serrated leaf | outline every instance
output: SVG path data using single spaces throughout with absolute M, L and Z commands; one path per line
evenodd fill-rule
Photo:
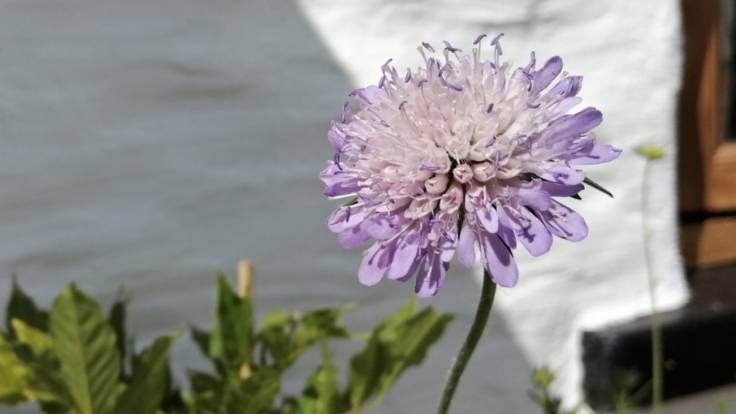
M 340 325 L 339 320 L 347 308 L 328 308 L 307 312 L 301 320 L 294 333 L 295 341 L 297 345 L 306 346 L 310 346 L 315 343 L 331 338 L 345 338 L 349 337 L 349 333 L 344 327 Z
M 374 329 L 365 347 L 351 359 L 348 391 L 349 399 L 353 409 L 358 409 L 371 399 L 373 404 L 378 404 L 390 388 L 409 367 L 419 365 L 425 357 L 429 349 L 440 337 L 453 316 L 438 313 L 429 307 L 416 312 L 415 302 L 412 301 L 384 320 Z
M 273 367 L 282 371 L 291 366 L 298 357 L 317 343 L 328 339 L 349 337 L 349 333 L 340 323 L 341 317 L 351 306 L 343 306 L 336 308 L 327 308 L 315 310 L 302 315 L 280 311 L 273 312 L 263 319 L 262 327 L 257 336 L 257 341 L 267 350 L 273 361 Z
M 30 364 L 33 371 L 32 375 L 25 390 L 26 395 L 28 395 L 30 399 L 38 401 L 41 403 L 48 403 L 56 407 L 65 407 L 68 411 L 68 407 L 72 405 L 71 397 L 67 388 L 65 382 L 62 378 L 57 366 L 49 366 L 47 361 L 38 361 Z
M 267 315 L 261 323 L 261 328 L 256 336 L 256 340 L 262 349 L 261 355 L 265 358 L 266 352 L 270 356 L 274 366 L 288 367 L 293 356 L 291 356 L 295 349 L 292 345 L 293 341 L 293 333 L 296 321 L 292 314 L 282 310 L 278 310 Z M 259 362 L 265 364 L 265 359 Z
M 40 357 L 52 351 L 53 349 L 53 342 L 51 337 L 45 333 L 27 324 L 22 320 L 13 318 L 11 321 L 11 325 L 15 334 L 17 342 L 28 346 L 36 357 Z
M 2 335 L 0 335 L 0 402 L 13 405 L 22 403 L 28 400 L 27 396 L 24 392 L 32 373 L 30 368 L 15 354 L 10 343 L 6 341 Z
M 139 363 L 132 375 L 131 381 L 123 393 L 118 399 L 115 414 L 154 414 L 158 411 L 167 392 L 169 371 L 168 355 L 171 347 L 179 335 L 161 337 L 155 340 L 149 348 L 143 352 Z
M 225 392 L 222 399 L 222 403 L 221 407 L 223 414 L 252 413 L 271 413 L 274 401 L 280 390 L 280 375 L 277 371 L 266 368 L 255 370 L 251 377 L 243 381 L 229 381 L 226 386 Z
M 190 412 L 201 414 L 227 414 L 256 413 L 260 414 L 272 413 L 273 403 L 280 390 L 280 377 L 276 371 L 268 368 L 260 368 L 253 371 L 253 375 L 246 380 L 242 380 L 236 376 L 231 376 L 226 379 L 219 378 L 206 373 L 189 371 L 189 375 L 192 386 L 192 392 L 187 401 Z
M 106 414 L 111 412 L 114 406 L 121 366 L 120 356 L 116 347 L 116 337 L 113 329 L 104 317 L 99 305 L 79 290 L 73 283 L 58 295 L 53 304 L 50 319 L 50 326 L 55 348 L 61 365 L 61 376 L 67 385 L 76 410 L 80 414 Z
M 241 298 L 232 290 L 225 276 L 220 274 L 218 278 L 218 296 L 215 326 L 210 336 L 209 351 L 213 358 L 221 360 L 225 367 L 230 370 L 239 370 L 243 363 L 250 361 L 253 345 L 253 328 L 251 302 L 247 299 Z
M 59 371 L 59 362 L 54 351 L 51 337 L 17 319 L 13 319 L 11 323 L 18 335 L 13 344 L 8 343 L 15 355 L 22 363 L 27 374 L 23 386 L 24 400 L 35 401 L 44 404 L 53 402 L 55 406 L 60 406 L 68 407 L 70 399 L 68 391 Z M 4 371 L 0 367 L 0 372 Z
M 14 333 L 11 324 L 12 319 L 18 319 L 26 323 L 25 324 L 44 332 L 48 332 L 48 313 L 38 308 L 33 299 L 24 292 L 18 283 L 15 277 L 13 277 L 10 298 L 6 310 L 6 327 L 13 337 Z

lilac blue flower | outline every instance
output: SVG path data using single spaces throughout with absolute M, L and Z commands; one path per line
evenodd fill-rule
M 533 257 L 549 252 L 554 237 L 572 241 L 584 240 L 589 230 L 580 215 L 557 200 L 574 196 L 584 189 L 585 173 L 577 166 L 604 163 L 617 158 L 621 150 L 597 142 L 593 130 L 603 121 L 601 111 L 591 107 L 571 112 L 582 100 L 577 97 L 583 78 L 565 74 L 561 58 L 554 56 L 537 70 L 534 53 L 527 67 L 511 69 L 509 64 L 501 61 L 500 34 L 492 39 L 493 61 L 483 60 L 481 51 L 484 35 L 478 37 L 469 56 L 449 44 L 438 53 L 426 41 L 418 49 L 426 65 L 400 76 L 389 60 L 382 67 L 380 84 L 353 91 L 339 118 L 331 123 L 327 138 L 335 153 L 320 176 L 326 187 L 324 193 L 328 198 L 349 200 L 329 217 L 328 228 L 337 234 L 339 243 L 349 249 L 372 243 L 364 253 L 357 277 L 362 284 L 371 286 L 386 278 L 403 282 L 414 279 L 416 294 L 421 297 L 435 296 L 445 279 L 453 257 L 466 267 L 481 263 L 494 282 L 503 287 L 512 287 L 518 282 L 518 270 L 512 252 L 520 243 Z

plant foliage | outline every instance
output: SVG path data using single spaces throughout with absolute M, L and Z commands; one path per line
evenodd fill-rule
M 210 330 L 191 327 L 191 338 L 212 365 L 208 372 L 188 370 L 188 391 L 176 387 L 169 363 L 170 351 L 181 335 L 175 333 L 157 338 L 146 348 L 136 351 L 125 327 L 127 299 L 121 296 L 105 313 L 96 301 L 72 284 L 59 293 L 49 310 L 40 309 L 14 280 L 7 308 L 5 329 L 0 334 L 0 405 L 37 404 L 41 413 L 54 414 L 241 414 L 320 414 L 357 413 L 378 404 L 406 370 L 421 363 L 432 345 L 440 338 L 452 317 L 429 308 L 418 309 L 414 299 L 380 322 L 367 337 L 363 346 L 347 363 L 344 375 L 333 358 L 330 342 L 334 340 L 354 340 L 340 320 L 349 307 L 324 308 L 301 313 L 278 310 L 266 315 L 258 326 L 254 323 L 252 301 L 236 294 L 222 273 L 217 280 L 217 301 Z M 300 395 L 284 395 L 280 385 L 288 369 L 313 346 L 321 350 L 321 361 L 307 379 Z

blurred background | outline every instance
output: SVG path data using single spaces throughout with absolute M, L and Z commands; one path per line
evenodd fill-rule
M 327 127 L 352 89 L 378 81 L 380 65 L 391 57 L 399 69 L 420 64 L 415 48 L 422 40 L 439 45 L 443 39 L 468 50 L 477 34 L 504 32 L 505 58 L 524 66 L 532 49 L 542 61 L 559 53 L 569 72 L 584 75 L 584 105 L 600 107 L 605 116 L 598 138 L 625 150 L 618 162 L 588 170 L 591 177 L 616 194 L 613 200 L 589 190 L 573 207 L 587 218 L 591 236 L 580 244 L 557 242 L 551 254 L 533 260 L 519 252 L 521 279 L 518 288 L 498 292 L 499 312 L 495 314 L 452 406 L 457 413 L 495 412 L 528 414 L 537 411 L 526 396 L 531 368 L 546 365 L 559 374 L 558 388 L 570 406 L 586 398 L 603 407 L 616 370 L 647 367 L 646 327 L 640 322 L 651 314 L 644 251 L 651 252 L 659 311 L 666 312 L 666 395 L 673 400 L 667 413 L 711 412 L 716 400 L 736 401 L 736 363 L 730 347 L 736 335 L 736 142 L 734 45 L 736 8 L 730 0 L 585 0 L 454 1 L 192 0 L 119 1 L 111 0 L 0 0 L 0 303 L 6 302 L 12 274 L 44 306 L 71 280 L 109 304 L 122 286 L 131 298 L 130 319 L 140 342 L 188 324 L 208 324 L 215 270 L 231 271 L 240 259 L 253 259 L 257 269 L 255 296 L 258 316 L 276 308 L 305 309 L 345 302 L 359 303 L 346 322 L 360 332 L 412 295 L 411 287 L 386 281 L 371 289 L 360 286 L 355 275 L 361 252 L 341 250 L 324 224 L 335 204 L 324 199 L 317 175 L 331 155 L 326 139 Z M 391 392 L 379 413 L 432 413 L 449 364 L 468 327 L 479 288 L 476 274 L 454 265 L 443 290 L 430 304 L 458 316 L 439 346 Z M 206 367 L 187 338 L 178 344 L 173 355 L 179 366 Z M 663 146 L 667 156 L 651 164 L 648 175 L 635 149 L 644 143 Z M 652 237 L 646 246 L 641 221 L 646 215 Z M 313 367 L 296 366 L 299 379 Z

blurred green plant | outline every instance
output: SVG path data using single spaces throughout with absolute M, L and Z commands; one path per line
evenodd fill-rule
M 452 317 L 429 308 L 418 309 L 414 299 L 380 322 L 368 336 L 363 347 L 350 359 L 345 381 L 340 382 L 340 371 L 333 360 L 329 340 L 353 339 L 340 320 L 349 307 L 319 309 L 301 314 L 280 310 L 268 314 L 257 329 L 254 321 L 251 299 L 236 294 L 222 273 L 217 281 L 217 301 L 212 330 L 191 329 L 192 339 L 213 365 L 212 372 L 188 371 L 190 390 L 183 392 L 173 382 L 168 355 L 179 334 L 175 333 L 157 338 L 141 352 L 135 352 L 125 328 L 127 300 L 121 296 L 105 315 L 98 303 L 72 283 L 59 294 L 48 311 L 38 307 L 14 280 L 6 314 L 6 329 L 0 333 L 0 405 L 38 404 L 41 412 L 48 414 L 210 414 L 318 414 L 357 413 L 379 404 L 390 389 L 407 369 L 422 362 L 431 346 L 440 338 Z M 315 345 L 321 349 L 321 363 L 308 378 L 300 395 L 284 395 L 280 387 L 285 371 Z
M 551 391 L 551 387 L 555 380 L 555 373 L 546 367 L 532 370 L 531 380 L 532 388 L 529 392 L 530 399 L 540 407 L 542 414 L 577 414 L 581 411 L 579 406 L 569 411 L 561 409 L 562 399 Z M 619 391 L 615 392 L 615 410 L 610 414 L 633 414 L 636 412 L 633 407 L 638 403 L 636 402 L 642 400 L 645 396 L 642 392 L 649 392 L 649 384 L 647 384 L 637 392 L 633 394 L 627 391 Z M 624 376 L 621 387 L 625 390 L 629 389 L 639 381 L 634 374 L 630 373 Z M 722 401 L 716 409 L 715 414 L 727 414 L 726 404 Z
M 555 380 L 555 375 L 549 368 L 543 367 L 542 368 L 534 369 L 531 376 L 531 382 L 533 387 L 529 392 L 530 399 L 539 406 L 543 414 L 577 414 L 578 410 L 577 408 L 570 411 L 563 410 L 561 407 L 562 401 L 559 397 L 554 395 L 550 389 Z
M 561 409 L 562 399 L 553 393 L 551 388 L 556 378 L 554 372 L 547 367 L 544 367 L 533 370 L 531 377 L 531 382 L 533 387 L 529 392 L 530 399 L 539 406 L 543 414 L 577 414 L 581 411 L 580 404 L 576 407 L 569 411 Z M 615 408 L 613 413 L 618 414 L 633 414 L 632 407 L 633 406 L 632 399 L 642 397 L 631 394 L 628 390 L 639 380 L 632 375 L 626 375 L 623 379 L 624 382 L 619 386 L 622 391 L 614 391 Z

